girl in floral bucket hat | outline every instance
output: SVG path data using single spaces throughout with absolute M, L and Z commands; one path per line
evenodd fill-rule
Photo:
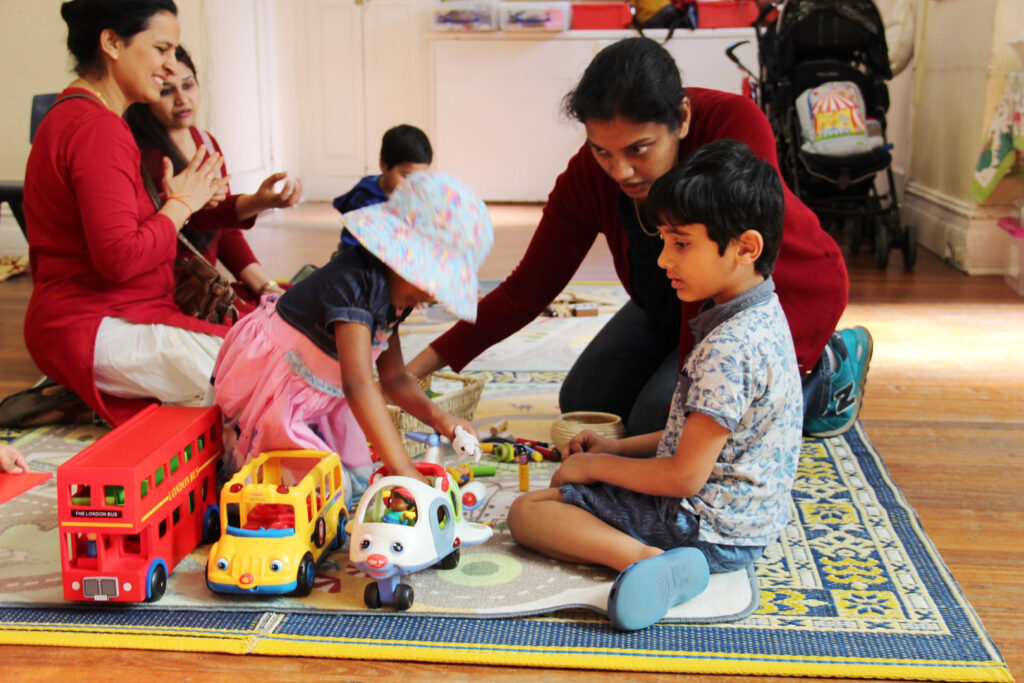
M 435 300 L 463 320 L 474 321 L 478 294 L 477 271 L 493 244 L 493 231 L 486 205 L 468 186 L 445 174 L 427 171 L 410 175 L 385 202 L 344 214 L 341 220 L 360 243 L 343 249 L 331 261 L 281 295 L 265 295 L 258 309 L 241 320 L 229 332 L 218 357 L 213 377 L 215 400 L 225 413 L 225 455 L 232 472 L 263 451 L 279 449 L 310 449 L 339 452 L 344 467 L 346 501 L 356 499 L 366 487 L 372 466 L 367 440 L 391 473 L 423 479 L 415 470 L 390 417 L 372 368 L 375 362 L 380 385 L 388 399 L 445 436 L 453 438 L 456 425 L 476 433 L 469 422 L 445 413 L 427 397 L 405 366 L 396 327 L 418 305 Z

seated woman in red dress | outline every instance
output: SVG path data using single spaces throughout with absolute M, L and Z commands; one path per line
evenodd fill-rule
M 226 327 L 183 315 L 174 303 L 174 264 L 177 234 L 191 215 L 227 186 L 220 174 L 222 159 L 201 147 L 178 175 L 167 164 L 156 179 L 166 201 L 157 212 L 140 177 L 140 152 L 122 115 L 132 102 L 158 102 L 165 79 L 173 75 L 180 28 L 173 0 L 140 0 L 132 3 L 71 1 L 63 4 L 60 11 L 68 27 L 68 44 L 78 76 L 61 94 L 38 128 L 27 164 L 24 189 L 30 261 L 35 283 L 24 321 L 25 342 L 34 362 L 45 375 L 78 395 L 104 420 L 116 426 L 151 402 L 186 405 L 201 403 Z

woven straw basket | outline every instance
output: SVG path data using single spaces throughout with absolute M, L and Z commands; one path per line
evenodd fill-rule
M 446 413 L 468 420 L 472 420 L 485 383 L 483 379 L 473 378 L 450 372 L 436 372 L 419 381 L 424 390 L 430 389 L 433 378 L 460 383 L 462 386 L 431 399 Z M 408 431 L 433 433 L 433 429 L 395 405 L 387 405 L 388 411 L 397 430 L 402 437 L 404 446 L 411 457 L 415 457 L 426 451 L 425 444 L 406 439 L 404 435 Z
M 564 452 L 566 447 L 573 436 L 585 429 L 590 429 L 600 435 L 612 438 L 621 438 L 625 434 L 624 426 L 620 417 L 611 413 L 584 411 L 564 413 L 551 424 L 551 439 L 560 452 Z

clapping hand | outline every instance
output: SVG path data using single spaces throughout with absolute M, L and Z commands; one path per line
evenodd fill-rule
M 220 177 L 220 172 L 223 165 L 223 157 L 218 153 L 213 153 L 207 159 L 205 145 L 200 145 L 195 155 L 186 167 L 178 175 L 173 175 L 173 166 L 169 158 L 164 157 L 164 166 L 163 187 L 166 200 L 177 199 L 187 206 L 191 214 L 208 203 L 217 193 L 226 192 L 228 179 Z

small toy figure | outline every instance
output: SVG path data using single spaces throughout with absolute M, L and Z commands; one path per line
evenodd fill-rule
M 381 521 L 390 524 L 398 524 L 410 526 L 415 524 L 417 515 L 416 510 L 415 499 L 409 491 L 403 488 L 395 488 L 390 491 L 387 497 L 389 510 L 381 516 Z

